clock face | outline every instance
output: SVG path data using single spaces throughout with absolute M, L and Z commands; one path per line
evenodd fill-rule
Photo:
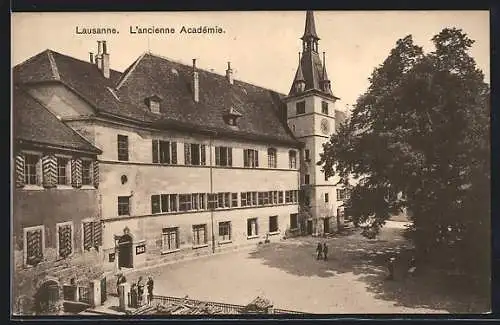
M 324 134 L 328 134 L 329 132 L 329 124 L 327 120 L 325 119 L 324 118 L 321 122 L 321 132 Z

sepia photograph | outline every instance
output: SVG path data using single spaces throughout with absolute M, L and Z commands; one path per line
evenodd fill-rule
M 483 314 L 491 312 L 490 103 L 490 12 L 485 11 L 301 11 L 77 12 L 15 12 L 11 14 L 11 119 L 11 313 L 12 317 L 58 315 L 96 318 L 156 316 L 165 318 L 231 315 L 238 319 L 257 314 L 272 317 L 331 314 Z

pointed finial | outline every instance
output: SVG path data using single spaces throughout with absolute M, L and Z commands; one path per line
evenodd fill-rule
M 312 38 L 319 41 L 319 37 L 317 35 L 315 25 L 314 16 L 313 11 L 307 11 L 306 14 L 306 20 L 304 34 L 302 37 L 303 40 L 307 38 Z

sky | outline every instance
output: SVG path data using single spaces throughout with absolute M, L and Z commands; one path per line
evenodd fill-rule
M 138 57 L 147 51 L 191 65 L 192 59 L 197 58 L 197 67 L 224 74 L 229 60 L 234 72 L 234 78 L 287 94 L 296 71 L 305 21 L 305 11 L 249 11 L 245 12 L 168 12 L 134 13 L 12 13 L 12 66 L 16 65 L 45 50 L 50 49 L 83 60 L 89 60 L 89 52 L 97 52 L 97 40 L 106 40 L 112 69 L 123 71 Z M 431 38 L 445 27 L 456 27 L 462 29 L 475 42 L 470 52 L 485 75 L 485 81 L 489 83 L 490 70 L 489 11 L 314 11 L 316 30 L 320 38 L 318 51 L 326 53 L 326 63 L 334 94 L 341 99 L 338 107 L 346 107 L 355 103 L 357 98 L 367 90 L 369 77 L 375 67 L 382 63 L 399 39 L 411 34 L 416 44 L 422 46 L 425 52 L 433 51 Z M 129 32 L 130 26 L 175 28 L 174 34 L 133 34 Z M 77 28 L 102 27 L 116 28 L 120 34 L 110 35 L 82 35 L 75 32 Z M 209 34 L 180 34 L 181 27 L 220 27 L 225 33 Z

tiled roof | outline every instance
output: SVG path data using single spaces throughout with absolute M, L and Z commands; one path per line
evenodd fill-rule
M 138 58 L 123 74 L 112 70 L 109 80 L 105 78 L 94 64 L 76 59 L 50 50 L 46 50 L 14 68 L 14 81 L 18 83 L 52 81 L 62 82 L 95 107 L 98 113 L 107 113 L 145 123 L 188 128 L 192 130 L 209 130 L 224 134 L 270 141 L 282 141 L 292 144 L 298 144 L 282 117 L 283 103 L 281 99 L 285 95 L 237 80 L 231 85 L 225 76 L 199 69 L 199 102 L 194 102 L 192 94 L 192 67 L 162 57 L 147 53 Z M 237 128 L 226 124 L 222 116 L 232 107 L 241 113 Z M 160 104 L 160 114 L 151 113 L 144 100 L 151 95 L 156 95 L 163 99 Z M 54 77 L 54 69 L 58 73 L 59 78 Z
M 39 102 L 26 92 L 18 87 L 15 87 L 13 93 L 14 138 L 18 140 L 45 145 L 55 146 L 68 150 L 74 150 L 83 151 L 100 155 L 101 151 L 88 142 L 76 132 L 61 121 Z

